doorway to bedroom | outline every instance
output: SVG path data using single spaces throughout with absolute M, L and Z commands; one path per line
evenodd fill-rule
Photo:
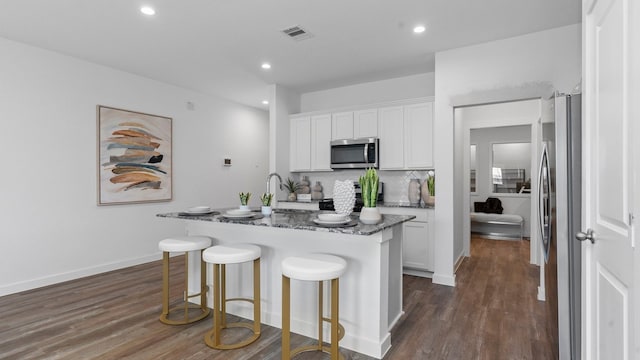
M 539 149 L 538 142 L 544 102 L 539 98 L 459 107 L 455 108 L 455 118 L 461 132 L 463 141 L 457 148 L 461 153 L 462 167 L 460 175 L 463 180 L 461 195 L 463 222 L 463 247 L 466 256 L 471 256 L 471 240 L 480 237 L 493 240 L 516 240 L 531 239 L 531 243 L 527 245 L 529 263 L 538 265 L 538 248 L 535 224 L 537 223 L 537 205 L 535 201 L 537 192 L 537 161 Z

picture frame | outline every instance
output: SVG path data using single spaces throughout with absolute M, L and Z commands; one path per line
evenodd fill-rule
M 97 159 L 98 205 L 130 204 L 168 201 L 172 201 L 172 118 L 168 117 L 100 105 L 97 105 Z

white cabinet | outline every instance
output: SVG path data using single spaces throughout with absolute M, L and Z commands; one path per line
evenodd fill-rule
M 420 276 L 430 276 L 434 268 L 434 230 L 433 225 L 434 213 L 434 209 L 412 208 L 380 207 L 381 214 L 412 215 L 417 217 L 413 220 L 403 223 L 403 264 L 404 272 L 408 274 Z
M 311 136 L 311 119 L 308 115 L 304 117 L 290 118 L 290 171 L 305 171 L 311 169 L 311 146 L 310 142 Z
M 294 117 L 290 118 L 290 171 L 330 171 L 331 114 L 300 117 Z
M 368 109 L 351 112 L 332 113 L 332 140 L 357 138 L 376 137 L 378 136 L 378 118 L 377 109 Z
M 387 170 L 414 169 L 424 169 L 433 168 L 433 102 L 426 102 L 417 104 L 380 108 L 378 112 L 378 130 L 380 141 L 380 169 Z
M 330 156 L 331 151 L 330 147 L 332 123 L 331 115 L 329 114 L 311 116 L 311 170 L 322 170 L 331 171 Z
M 354 137 L 354 133 L 353 129 L 354 125 L 353 112 L 343 112 L 339 113 L 332 113 L 332 125 L 331 129 L 332 133 L 332 140 L 345 139 L 350 139 Z
M 355 111 L 353 116 L 353 120 L 354 128 L 353 127 L 354 138 L 361 138 L 378 137 L 378 113 L 377 109 L 367 109 L 365 110 Z
M 425 222 L 412 221 L 404 223 L 403 228 L 404 235 L 403 240 L 403 267 L 413 269 L 429 271 L 433 271 L 433 244 L 432 239 L 429 238 L 429 223 Z
M 404 141 L 405 167 L 411 169 L 416 169 L 433 168 L 433 102 L 425 103 L 411 105 L 404 106 Z
M 378 119 L 380 150 L 379 149 L 380 163 L 380 169 L 389 170 L 404 169 L 404 110 L 402 106 L 394 106 L 392 107 L 380 108 L 378 111 Z

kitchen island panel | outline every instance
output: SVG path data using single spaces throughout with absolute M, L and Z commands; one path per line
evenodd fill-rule
M 261 268 L 261 288 L 262 322 L 272 326 L 281 327 L 281 262 L 285 257 L 313 253 L 328 253 L 343 257 L 347 262 L 347 270 L 340 280 L 340 321 L 345 329 L 345 337 L 340 341 L 340 346 L 381 359 L 391 346 L 390 330 L 402 314 L 402 225 L 398 224 L 367 236 L 319 231 L 311 231 L 263 226 L 248 226 L 244 224 L 202 221 L 187 221 L 187 234 L 212 236 L 214 244 L 253 243 L 262 248 Z M 291 328 L 293 332 L 312 337 L 317 337 L 317 283 L 292 280 Z M 228 297 L 252 297 L 251 264 L 229 265 L 227 273 Z M 246 318 L 252 318 L 252 306 L 244 303 L 229 303 L 227 308 L 230 313 Z M 190 288 L 197 292 L 198 273 L 196 262 L 192 261 Z M 325 290 L 325 313 L 328 314 L 328 291 Z M 329 338 L 329 327 L 325 326 L 325 338 Z M 208 271 L 208 283 L 211 284 L 211 266 Z

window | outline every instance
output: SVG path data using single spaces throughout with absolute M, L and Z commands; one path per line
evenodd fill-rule
M 470 167 L 469 165 L 470 171 L 470 192 L 475 194 L 476 190 L 476 174 L 477 162 L 476 153 L 477 145 L 473 144 L 471 145 L 470 146 Z

